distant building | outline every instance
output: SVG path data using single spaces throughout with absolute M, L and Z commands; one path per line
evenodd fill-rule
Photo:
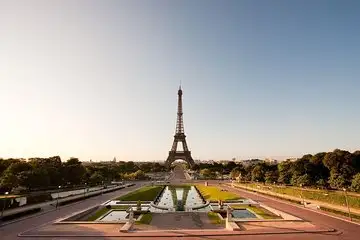
M 259 163 L 264 162 L 264 160 L 256 159 L 252 159 L 248 160 L 243 160 L 239 162 L 241 163 L 245 166 L 253 165 Z
M 294 162 L 298 160 L 298 158 L 294 157 L 292 158 L 288 158 L 284 161 L 287 161 Z
M 267 163 L 272 164 L 277 164 L 278 162 L 278 160 L 270 158 L 265 158 L 265 160 L 263 160 Z

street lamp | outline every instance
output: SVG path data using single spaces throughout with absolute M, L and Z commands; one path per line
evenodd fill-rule
M 60 191 L 61 187 L 62 186 L 58 186 L 58 192 L 57 196 L 56 209 L 58 208 L 59 196 Z
M 102 186 L 101 195 L 103 195 L 104 191 L 105 187 L 104 189 L 104 181 L 102 181 Z
M 85 183 L 84 194 L 84 199 L 86 195 L 87 183 Z
M 3 215 L 5 208 L 5 204 L 7 196 L 9 193 L 10 192 L 5 192 L 5 194 L 3 206 L 3 207 L 1 215 L 1 219 L 3 216 Z
M 305 206 L 305 200 L 303 194 L 303 190 L 302 186 L 304 185 L 301 184 L 299 185 L 301 189 L 301 198 L 302 200 L 304 208 Z
M 347 197 L 347 193 L 346 188 L 343 188 L 344 194 L 345 194 L 345 198 L 348 210 L 348 214 L 349 216 L 351 222 L 352 220 L 352 219 L 349 206 Z

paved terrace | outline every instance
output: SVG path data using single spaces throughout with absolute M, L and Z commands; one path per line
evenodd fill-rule
M 52 209 L 56 207 L 56 205 L 70 200 L 74 200 L 83 198 L 85 196 L 89 197 L 92 196 L 111 190 L 115 190 L 123 188 L 127 186 L 127 184 L 119 186 L 114 186 L 111 188 L 104 189 L 88 192 L 86 192 L 68 197 L 60 198 L 57 200 L 48 201 L 36 204 L 25 205 L 20 207 L 5 210 L 3 213 L 3 217 L 7 216 L 27 211 L 33 209 L 39 208 L 44 209 Z

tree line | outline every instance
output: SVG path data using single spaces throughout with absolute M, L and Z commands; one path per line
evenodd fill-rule
M 219 163 L 209 164 L 200 164 L 194 167 L 194 170 L 198 170 L 203 176 L 210 178 L 215 178 L 222 174 L 230 174 L 230 177 L 234 179 L 236 178 L 241 181 L 251 181 L 265 183 L 274 183 L 298 186 L 307 186 L 338 189 L 346 188 L 355 191 L 360 191 L 360 151 L 356 151 L 352 153 L 338 149 L 331 152 L 321 152 L 314 155 L 308 154 L 305 155 L 295 161 L 286 160 L 277 164 L 270 164 L 263 161 L 258 163 L 244 166 L 240 163 L 230 162 L 224 165 Z
M 58 188 L 58 186 L 65 187 L 72 187 L 85 184 L 92 185 L 104 184 L 112 181 L 133 180 L 143 180 L 148 179 L 145 173 L 150 172 L 155 172 L 164 171 L 165 167 L 158 163 L 148 162 L 144 163 L 124 162 L 82 162 L 77 158 L 71 158 L 63 163 L 58 155 L 53 157 L 43 158 L 15 159 L 0 159 L 0 193 L 9 192 L 17 188 L 26 191 L 53 189 Z

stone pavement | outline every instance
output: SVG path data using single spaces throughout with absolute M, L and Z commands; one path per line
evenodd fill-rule
M 197 212 L 177 212 L 175 213 L 152 213 L 153 217 L 151 223 L 151 229 L 162 229 L 166 230 L 173 229 L 173 230 L 178 229 L 223 229 L 225 226 L 221 225 L 212 224 L 208 218 L 207 213 Z
M 242 224 L 243 231 L 229 231 L 225 229 L 178 229 L 156 230 L 136 230 L 132 232 L 126 233 L 119 232 L 120 226 L 122 224 L 66 224 L 50 225 L 25 232 L 20 234 L 21 237 L 47 237 L 51 238 L 60 237 L 66 238 L 70 237 L 74 238 L 79 237 L 140 237 L 146 238 L 159 237 L 170 237 L 209 236 L 225 236 L 246 235 L 269 234 L 312 233 L 331 233 L 335 231 L 332 229 L 315 227 L 309 223 L 301 225 L 297 223 L 279 226 L 279 224 L 272 226 L 261 226 L 261 223 L 247 223 L 246 225 Z

